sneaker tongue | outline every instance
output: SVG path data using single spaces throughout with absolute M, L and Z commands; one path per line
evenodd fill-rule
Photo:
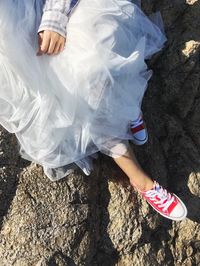
M 161 193 L 160 190 L 161 188 L 159 184 L 155 184 L 154 189 L 154 191 L 155 189 L 158 193 L 156 197 L 162 199 L 166 198 L 166 196 Z
M 155 190 L 158 192 L 160 191 L 160 185 L 159 184 L 155 184 L 154 189 Z

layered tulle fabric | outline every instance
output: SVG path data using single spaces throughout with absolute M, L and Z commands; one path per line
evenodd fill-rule
M 112 156 L 121 156 L 124 152 L 124 148 L 117 144 L 123 143 L 132 138 L 129 128 L 130 121 L 136 119 L 140 113 L 142 99 L 152 73 L 147 67 L 144 60 L 161 49 L 166 39 L 160 28 L 146 17 L 137 5 L 125 0 L 81 0 L 72 14 L 67 25 L 67 40 L 64 52 L 57 56 L 36 57 L 37 43 L 37 31 L 41 18 L 44 0 L 1 0 L 0 5 L 0 122 L 10 133 L 15 133 L 20 143 L 23 157 L 41 164 L 47 169 L 57 169 L 63 166 L 67 167 L 75 162 L 83 169 L 88 156 L 100 151 Z M 56 179 L 65 176 L 57 171 Z M 52 171 L 48 171 L 50 179 Z

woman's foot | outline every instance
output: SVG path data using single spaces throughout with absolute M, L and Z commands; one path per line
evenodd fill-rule
M 185 205 L 180 199 L 179 197 L 172 193 L 170 193 L 156 182 L 154 180 L 154 184 L 152 189 L 144 191 L 140 191 L 141 194 L 148 202 L 158 213 L 166 218 L 173 220 L 178 221 L 185 219 L 187 215 L 187 209 Z
M 176 221 L 183 220 L 187 215 L 187 210 L 183 202 L 174 194 L 170 193 L 166 190 L 162 188 L 159 184 L 151 179 L 143 170 L 139 164 L 132 150 L 128 147 L 127 151 L 122 157 L 113 158 L 119 167 L 122 169 L 129 179 L 132 186 L 136 188 L 154 209 L 163 216 L 169 219 L 174 220 L 178 220 Z
M 133 138 L 131 141 L 136 145 L 142 145 L 146 143 L 148 139 L 148 134 L 147 129 L 145 123 L 143 119 L 143 117 L 142 112 L 138 118 L 138 119 L 131 121 L 130 128 Z

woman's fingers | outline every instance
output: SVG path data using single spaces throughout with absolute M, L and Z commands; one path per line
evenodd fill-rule
M 41 55 L 42 54 L 41 47 L 42 42 L 43 38 L 43 32 L 40 32 L 38 35 L 38 48 L 37 55 Z
M 53 33 L 53 37 L 51 41 L 52 41 L 52 46 L 51 43 L 48 51 L 48 55 L 56 55 L 62 51 L 63 49 L 63 45 L 64 47 L 65 41 L 66 39 L 60 35 L 56 33 Z
M 60 50 L 59 52 L 62 52 L 64 50 L 66 41 L 65 41 L 61 43 Z
M 48 31 L 42 31 L 44 32 L 40 32 L 38 35 L 38 50 L 37 55 L 40 56 L 46 53 L 47 53 L 49 47 L 50 41 L 50 35 Z
M 52 39 L 51 37 L 50 42 L 47 53 L 48 55 L 52 55 L 54 52 L 55 48 L 57 44 L 56 40 L 53 38 Z
M 54 50 L 53 55 L 56 55 L 63 51 L 65 46 L 65 41 L 63 40 L 61 40 L 58 42 L 57 43 Z
M 42 54 L 46 54 L 48 51 L 50 44 L 51 40 L 51 36 L 49 32 L 48 31 L 44 31 L 43 38 L 41 46 L 41 48 L 40 48 L 42 52 Z
M 56 55 L 60 52 L 60 46 L 61 46 L 60 42 L 57 42 L 57 43 L 54 50 L 53 54 Z

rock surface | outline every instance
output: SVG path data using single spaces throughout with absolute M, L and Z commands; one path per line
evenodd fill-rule
M 57 182 L 51 182 L 43 173 L 42 168 L 34 164 L 30 164 L 19 157 L 17 143 L 15 137 L 0 129 L 0 217 L 1 221 L 0 242 L 0 266 L 66 266 L 81 265 L 92 266 L 98 265 L 107 266 L 115 265 L 123 266 L 139 265 L 143 266 L 172 265 L 180 266 L 200 265 L 200 77 L 200 53 L 200 1 L 165 0 L 161 1 L 149 0 L 144 3 L 143 9 L 149 14 L 160 9 L 164 22 L 168 41 L 164 49 L 149 62 L 150 67 L 154 70 L 154 75 L 150 82 L 143 103 L 144 114 L 147 124 L 150 137 L 148 143 L 142 147 L 133 147 L 140 162 L 146 171 L 163 185 L 167 186 L 184 200 L 188 208 L 188 218 L 181 222 L 171 222 L 156 214 L 132 189 L 126 179 L 109 158 L 101 156 L 96 163 L 94 172 L 90 177 L 85 176 L 78 170 L 73 174 Z

